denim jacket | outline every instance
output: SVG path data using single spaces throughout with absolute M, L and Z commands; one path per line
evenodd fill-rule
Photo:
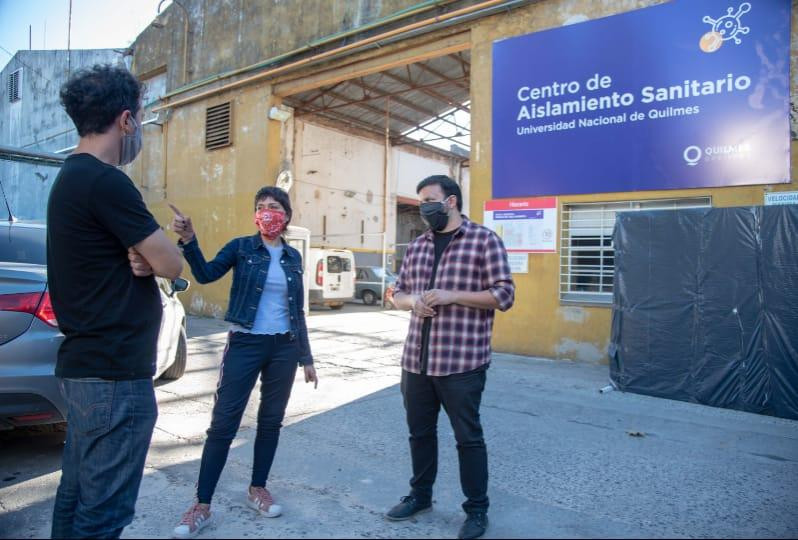
M 206 261 L 196 238 L 186 244 L 178 243 L 198 283 L 204 284 L 216 281 L 233 268 L 233 280 L 225 320 L 248 328 L 252 328 L 267 275 L 271 258 L 259 234 L 234 239 L 224 246 L 212 261 Z M 283 267 L 287 281 L 291 332 L 291 341 L 298 340 L 300 354 L 299 363 L 303 365 L 313 365 L 313 360 L 310 348 L 304 310 L 304 294 L 302 261 L 300 252 L 283 242 L 284 250 L 280 263 Z

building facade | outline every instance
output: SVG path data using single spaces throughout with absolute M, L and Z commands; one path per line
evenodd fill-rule
M 494 41 L 657 5 L 660 0 L 410 1 L 359 2 L 315 0 L 288 2 L 239 2 L 233 10 L 227 3 L 186 0 L 183 6 L 172 5 L 135 41 L 132 68 L 149 86 L 144 154 L 129 170 L 162 223 L 169 221 L 168 200 L 193 217 L 203 246 L 209 254 L 234 236 L 252 231 L 252 196 L 260 186 L 274 184 L 282 171 L 290 171 L 293 181 L 291 193 L 298 224 L 310 227 L 315 243 L 353 248 L 365 255 L 381 252 L 377 238 L 385 232 L 390 253 L 418 230 L 413 218 L 414 184 L 428 173 L 446 173 L 461 181 L 467 194 L 466 214 L 481 223 L 484 203 L 492 198 L 492 55 Z M 575 215 L 595 223 L 590 239 L 572 236 L 552 254 L 528 254 L 528 272 L 516 274 L 517 296 L 514 310 L 496 317 L 495 349 L 519 354 L 604 362 L 610 337 L 612 266 L 611 230 L 616 211 L 640 208 L 761 205 L 766 192 L 796 190 L 795 134 L 792 129 L 790 183 L 782 184 L 558 196 L 558 237 L 564 238 Z M 451 112 L 457 108 L 470 115 L 469 157 L 412 140 L 413 129 L 424 131 L 432 118 L 459 127 Z M 190 290 L 189 310 L 215 316 L 223 315 L 229 282 Z M 596 257 L 608 268 L 591 277 L 571 275 L 562 261 Z M 793 1 L 790 94 L 796 91 L 796 7 Z M 590 297 L 574 293 L 594 291 Z
M 59 91 L 69 74 L 77 69 L 95 64 L 124 64 L 124 52 L 111 49 L 87 50 L 25 50 L 17 52 L 0 73 L 0 145 L 31 151 L 57 152 L 74 147 L 77 143 L 78 136 L 73 124 L 59 103 Z M 43 219 L 48 195 L 57 171 L 54 167 L 32 165 L 0 160 L 0 175 L 13 212 L 17 217 L 25 219 Z

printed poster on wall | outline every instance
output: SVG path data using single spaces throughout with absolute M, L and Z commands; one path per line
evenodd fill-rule
M 529 271 L 528 266 L 528 255 L 530 254 L 526 253 L 508 253 L 508 261 L 510 268 L 512 274 L 528 274 Z
M 789 182 L 790 131 L 789 126 L 790 0 L 674 0 L 657 6 L 493 42 L 493 196 L 497 198 L 784 183 Z
M 501 237 L 509 253 L 556 253 L 557 202 L 557 198 L 553 197 L 505 200 L 498 200 L 486 201 L 484 207 L 484 225 L 493 230 Z

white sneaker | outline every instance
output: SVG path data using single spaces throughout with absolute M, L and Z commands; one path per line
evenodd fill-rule
M 276 518 L 282 514 L 282 507 L 274 502 L 273 498 L 269 491 L 264 487 L 250 487 L 247 499 L 247 505 L 256 510 L 262 515 L 271 518 Z
M 173 531 L 173 538 L 183 539 L 187 539 L 196 537 L 204 527 L 212 523 L 213 519 L 209 507 L 195 503 L 184 514 L 179 525 Z

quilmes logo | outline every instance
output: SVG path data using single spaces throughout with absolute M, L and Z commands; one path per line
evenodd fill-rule
M 738 46 L 742 41 L 739 36 L 748 34 L 750 30 L 748 26 L 743 26 L 741 19 L 743 15 L 751 10 L 751 3 L 745 2 L 739 5 L 735 13 L 735 8 L 729 7 L 726 14 L 716 19 L 709 16 L 703 16 L 702 22 L 712 25 L 712 29 L 701 37 L 699 45 L 704 52 L 711 53 L 717 51 L 725 41 L 733 40 Z
M 749 157 L 751 152 L 751 146 L 747 143 L 733 145 L 721 145 L 709 146 L 702 148 L 695 145 L 691 145 L 685 148 L 683 152 L 683 159 L 688 166 L 693 167 L 702 161 L 715 161 L 735 159 L 744 159 Z
M 700 161 L 703 156 L 703 152 L 701 148 L 697 146 L 693 145 L 688 147 L 684 150 L 683 155 L 684 159 L 688 166 L 695 166 Z

